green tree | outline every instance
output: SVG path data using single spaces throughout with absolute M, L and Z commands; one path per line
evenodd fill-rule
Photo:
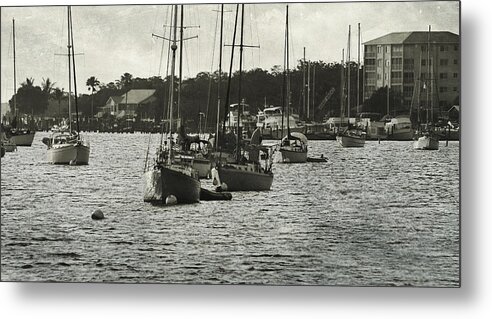
M 88 90 L 91 91 L 91 122 L 93 121 L 94 115 L 94 109 L 93 111 L 94 105 L 94 99 L 93 95 L 97 88 L 99 88 L 100 84 L 100 82 L 95 76 L 91 76 L 86 82 L 86 86 L 88 86 Z
M 48 106 L 48 95 L 38 86 L 34 86 L 34 79 L 30 78 L 26 78 L 25 82 L 21 83 L 21 86 L 18 90 L 16 96 L 17 105 L 20 112 L 26 114 L 31 113 L 32 116 L 37 115 L 42 115 L 46 110 Z
M 64 97 L 64 90 L 59 88 L 54 88 L 51 94 L 52 98 L 56 100 L 58 103 L 58 116 L 61 117 L 61 102 Z

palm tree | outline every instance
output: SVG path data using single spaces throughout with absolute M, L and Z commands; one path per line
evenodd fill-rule
M 128 89 L 127 89 L 133 81 L 133 76 L 129 73 L 124 73 L 121 77 L 121 78 L 118 82 L 119 87 L 125 89 L 125 112 L 128 112 L 127 97 Z
M 88 79 L 87 78 L 86 85 L 88 86 L 88 90 L 91 91 L 91 123 L 92 123 L 94 115 L 93 112 L 93 94 L 97 87 L 98 88 L 100 86 L 100 82 L 96 77 L 92 76 Z
M 48 78 L 44 79 L 43 77 L 42 88 L 43 92 L 45 92 L 49 97 L 49 95 L 51 92 L 55 83 L 53 82 Z
M 54 88 L 52 92 L 52 97 L 56 100 L 58 101 L 59 110 L 58 115 L 61 119 L 61 100 L 63 99 L 64 95 L 64 89 L 62 88 L 63 89 L 58 88 Z

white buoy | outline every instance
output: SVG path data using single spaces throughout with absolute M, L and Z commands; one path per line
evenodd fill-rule
M 177 198 L 173 195 L 171 194 L 166 197 L 166 202 L 165 200 L 166 205 L 172 205 L 177 204 Z
M 221 184 L 221 190 L 223 191 L 227 191 L 228 189 L 228 187 L 226 183 L 225 182 Z
M 103 212 L 99 209 L 96 210 L 92 213 L 91 218 L 95 220 L 100 220 L 105 218 Z

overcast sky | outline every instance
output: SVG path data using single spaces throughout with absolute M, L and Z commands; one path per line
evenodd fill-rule
M 459 34 L 459 3 L 452 1 L 439 1 L 425 2 L 312 3 L 289 3 L 291 61 L 302 58 L 303 47 L 306 47 L 306 59 L 329 62 L 340 61 L 342 48 L 347 46 L 348 25 L 352 25 L 352 58 L 357 60 L 357 23 L 361 24 L 361 42 L 368 41 L 391 32 L 412 31 L 424 31 L 431 25 L 433 31 L 450 31 Z M 171 24 L 169 5 L 73 6 L 72 13 L 75 51 L 84 54 L 76 57 L 78 93 L 88 93 L 85 83 L 90 76 L 94 76 L 104 83 L 115 81 L 126 71 L 136 77 L 147 77 L 166 74 L 167 43 L 161 60 L 162 40 L 151 37 L 153 33 L 162 34 L 170 31 L 162 26 Z M 13 92 L 12 21 L 15 17 L 16 35 L 17 87 L 28 77 L 35 78 L 35 85 L 40 85 L 43 78 L 50 78 L 57 87 L 68 89 L 67 57 L 58 55 L 67 53 L 67 10 L 65 6 L 42 6 L 38 7 L 1 7 L 1 102 L 7 102 Z M 245 5 L 245 23 L 244 30 L 245 44 L 260 45 L 260 49 L 245 49 L 244 68 L 260 67 L 266 69 L 283 64 L 283 51 L 285 24 L 285 4 L 256 3 Z M 218 59 L 218 35 L 215 41 L 218 5 L 193 4 L 185 6 L 185 24 L 200 27 L 186 29 L 184 37 L 199 36 L 185 42 L 183 71 L 184 77 L 195 76 L 197 72 L 208 71 L 217 69 Z M 233 12 L 225 13 L 225 44 L 231 43 L 235 4 L 226 4 L 225 9 Z M 229 69 L 230 48 L 224 48 L 223 69 Z

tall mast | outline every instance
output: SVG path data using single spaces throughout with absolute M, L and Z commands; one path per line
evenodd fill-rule
M 430 80 L 430 63 L 431 65 L 430 56 L 430 42 L 431 26 L 429 25 L 428 29 L 428 33 L 427 52 L 427 77 L 428 81 L 425 82 L 427 82 L 426 93 L 426 126 L 427 126 L 429 119 L 429 90 L 431 85 Z
M 76 76 L 75 59 L 75 55 L 73 37 L 73 29 L 71 11 L 71 7 L 69 7 L 70 21 L 70 31 L 71 39 L 72 59 L 73 68 L 74 86 L 74 99 L 75 103 L 76 119 L 76 125 L 77 133 L 80 133 L 79 123 L 78 112 L 78 102 Z
M 14 87 L 14 93 L 13 100 L 15 116 L 17 116 L 16 94 L 16 70 L 16 54 L 15 35 L 15 19 L 12 19 L 13 25 L 13 66 L 14 84 L 13 89 Z
M 286 7 L 286 88 L 287 110 L 286 114 L 287 118 L 287 137 L 290 138 L 290 125 L 289 121 L 290 113 L 290 85 L 289 54 L 289 42 L 288 21 L 288 4 Z
M 68 87 L 68 100 L 69 120 L 69 130 L 71 133 L 72 129 L 72 122 L 71 101 L 71 35 L 70 31 L 71 25 L 70 17 L 71 19 L 70 12 L 70 6 L 68 6 L 67 9 L 67 16 L 68 26 L 67 31 L 68 35 L 67 39 L 68 43 L 67 42 L 68 56 L 68 74 L 69 78 Z
M 358 23 L 358 53 L 357 72 L 357 110 L 359 113 L 360 99 L 360 44 L 361 46 L 360 41 L 361 40 L 360 33 L 360 23 Z
M 312 93 L 312 109 L 313 123 L 315 120 L 315 88 L 316 70 L 316 64 L 313 64 L 313 79 L 312 88 L 313 86 Z
M 182 76 L 183 46 L 184 39 L 183 38 L 183 20 L 184 16 L 183 9 L 183 5 L 181 5 L 180 27 L 180 37 L 179 58 L 179 81 L 178 86 L 177 107 L 177 118 L 180 122 L 180 127 L 182 124 L 182 120 L 180 116 L 181 91 L 182 80 Z
M 175 5 L 174 16 L 173 30 L 172 47 L 171 45 L 172 53 L 171 73 L 170 92 L 170 115 L 169 120 L 170 124 L 169 137 L 169 149 L 168 164 L 171 165 L 172 161 L 172 145 L 173 139 L 172 135 L 173 115 L 174 90 L 175 63 L 177 44 L 176 46 L 177 28 L 177 15 L 178 7 L 179 6 Z
M 222 54 L 223 32 L 223 20 L 224 8 L 224 4 L 221 4 L 221 11 L 220 32 L 219 53 L 219 67 L 217 95 L 217 119 L 216 126 L 215 143 L 215 147 L 217 150 L 219 143 L 219 129 L 220 113 L 221 95 L 221 91 L 222 63 Z
M 343 121 L 344 113 L 345 91 L 344 74 L 345 69 L 344 66 L 344 49 L 342 49 L 341 69 L 341 73 L 340 90 L 340 126 Z
M 305 88 L 306 80 L 306 68 L 305 63 L 306 65 L 305 51 L 306 51 L 304 46 L 303 49 L 303 61 L 302 66 L 303 74 L 302 93 L 303 102 L 302 106 L 303 110 L 303 118 L 305 118 L 306 114 L 306 86 Z
M 311 64 L 310 66 L 310 61 L 308 61 L 307 66 L 307 104 L 307 120 L 309 120 L 310 116 L 310 70 Z
M 351 102 L 350 98 L 351 94 L 350 86 L 350 76 L 351 60 L 350 55 L 351 35 L 351 27 L 349 24 L 348 38 L 347 57 L 347 84 L 347 115 L 349 123 L 350 123 L 350 114 Z
M 288 105 L 287 98 L 287 92 L 286 94 L 287 88 L 287 68 L 286 64 L 287 58 L 287 50 L 288 44 L 287 40 L 288 28 L 288 4 L 286 7 L 286 25 L 284 35 L 284 53 L 283 66 L 282 99 L 282 115 L 281 130 L 281 134 L 280 139 L 282 139 L 284 135 L 284 118 L 286 114 L 286 105 Z
M 241 4 L 241 19 L 240 42 L 240 46 L 239 67 L 238 90 L 238 110 L 237 115 L 238 113 L 237 120 L 237 144 L 236 148 L 237 152 L 236 157 L 238 163 L 241 157 L 241 150 L 240 145 L 241 141 L 242 129 L 241 131 L 240 121 L 242 113 L 241 91 L 242 71 L 243 44 L 244 28 L 244 4 Z

